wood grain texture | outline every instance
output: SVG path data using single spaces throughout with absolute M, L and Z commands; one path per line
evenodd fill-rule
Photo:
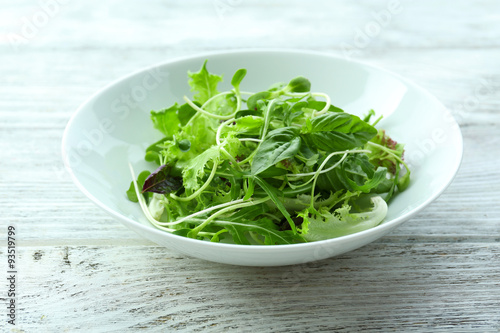
M 76 2 L 57 0 L 39 2 L 0 0 L 0 234 L 3 240 L 7 224 L 16 224 L 19 234 L 18 326 L 8 326 L 0 309 L 0 331 L 21 332 L 124 332 L 144 331 L 225 332 L 357 332 L 361 331 L 470 332 L 498 332 L 500 328 L 500 145 L 500 25 L 498 1 L 328 1 L 150 1 L 140 4 L 132 1 Z M 407 77 L 430 91 L 450 109 L 461 126 L 464 139 L 464 159 L 455 181 L 434 203 L 392 233 L 360 249 L 341 256 L 304 265 L 273 268 L 250 268 L 220 265 L 186 257 L 146 241 L 101 211 L 77 190 L 62 166 L 60 148 L 64 127 L 76 108 L 99 88 L 137 69 L 174 58 L 213 50 L 268 47 L 316 50 L 377 65 Z M 1 266 L 5 272 L 6 248 L 2 239 L 0 250 Z M 7 300 L 3 283 L 0 287 L 1 309 Z
M 372 244 L 343 256 L 304 265 L 275 268 L 253 268 L 222 265 L 183 257 L 157 246 L 71 246 L 23 247 L 23 261 L 20 287 L 23 291 L 21 306 L 23 321 L 29 327 L 43 326 L 49 331 L 72 331 L 78 329 L 105 332 L 126 329 L 155 328 L 159 331 L 167 331 L 179 328 L 191 331 L 210 331 L 217 332 L 234 329 L 241 331 L 275 331 L 292 332 L 351 331 L 384 329 L 401 330 L 424 330 L 436 328 L 494 328 L 498 324 L 496 314 L 500 297 L 500 267 L 496 264 L 500 258 L 500 246 L 471 241 L 465 243 L 449 243 L 445 248 L 439 243 L 417 242 L 413 244 Z

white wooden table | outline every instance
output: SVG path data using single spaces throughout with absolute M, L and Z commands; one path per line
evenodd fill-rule
M 16 227 L 16 326 L 8 324 L 8 280 L 0 283 L 0 332 L 131 332 L 135 331 L 238 332 L 408 331 L 431 332 L 499 332 L 500 324 L 500 4 L 497 0 L 469 1 L 289 1 L 216 0 L 212 1 L 86 1 L 48 0 L 39 2 L 0 0 L 0 258 L 3 276 L 7 275 L 7 226 Z M 392 233 L 360 249 L 335 258 L 298 266 L 271 268 L 232 267 L 189 258 L 144 240 L 97 208 L 72 184 L 62 165 L 60 150 L 62 133 L 70 116 L 87 97 L 108 83 L 135 70 L 172 58 L 207 51 L 246 47 L 298 48 L 322 51 L 378 65 L 410 78 L 434 94 L 452 111 L 461 126 L 465 144 L 463 164 L 452 186 L 430 207 Z

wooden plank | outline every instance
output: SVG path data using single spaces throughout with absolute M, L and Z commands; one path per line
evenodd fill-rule
M 271 3 L 264 1 L 191 1 L 186 6 L 173 1 L 149 1 L 144 7 L 127 2 L 102 3 L 94 0 L 82 4 L 70 2 L 53 9 L 49 19 L 36 21 L 35 16 L 48 11 L 39 5 L 26 1 L 14 7 L 4 0 L 9 15 L 4 18 L 7 28 L 0 43 L 6 48 L 17 46 L 16 50 L 32 49 L 117 48 L 175 48 L 181 50 L 212 49 L 226 43 L 235 48 L 252 46 L 269 47 L 283 47 L 298 46 L 319 49 L 342 47 L 343 43 L 381 49 L 402 47 L 414 49 L 437 48 L 470 48 L 493 47 L 500 45 L 500 32 L 497 28 L 497 13 L 500 7 L 495 0 L 483 0 L 480 6 L 465 0 L 456 1 L 451 4 L 445 0 L 429 2 L 407 1 L 370 1 L 354 2 L 345 0 L 332 2 L 326 1 L 311 3 L 281 0 Z M 24 18 L 33 24 L 32 31 L 23 27 Z M 20 42 L 10 34 L 15 34 L 27 39 L 26 43 Z
M 500 328 L 500 284 L 500 247 L 498 243 L 435 244 L 422 242 L 417 244 L 371 244 L 340 257 L 302 265 L 276 268 L 242 267 L 210 263 L 177 255 L 161 247 L 151 246 L 101 246 L 23 247 L 20 271 L 19 298 L 20 328 L 29 332 L 41 327 L 51 331 L 72 331 L 80 329 L 102 332 L 113 330 L 146 328 L 151 329 L 219 332 L 225 330 L 248 331 L 252 330 L 290 332 L 405 330 L 445 331 L 449 329 L 486 331 Z

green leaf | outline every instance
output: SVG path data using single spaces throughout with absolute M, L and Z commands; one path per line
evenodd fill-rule
M 232 222 L 228 221 L 228 222 L 223 224 L 224 228 L 231 234 L 233 240 L 236 244 L 245 245 L 251 245 L 245 234 L 248 230 L 249 231 L 245 224 Z
M 184 188 L 195 191 L 202 185 L 198 182 L 205 174 L 205 168 L 206 164 L 210 161 L 218 161 L 220 154 L 220 150 L 218 146 L 213 146 L 202 153 L 191 160 L 187 161 L 182 172 L 183 180 Z
M 249 200 L 252 196 L 254 192 L 255 184 L 254 179 L 252 178 L 248 178 L 248 187 L 243 199 L 244 201 Z
M 192 108 L 189 104 L 185 103 L 186 104 L 181 105 L 178 110 L 177 113 L 178 118 L 181 126 L 185 126 L 191 118 L 195 115 L 197 111 Z M 201 104 L 197 102 L 194 102 L 197 106 L 201 106 Z
M 311 85 L 310 81 L 307 78 L 300 76 L 291 80 L 288 84 L 284 89 L 285 91 L 292 92 L 296 92 L 301 93 L 310 91 Z
M 337 191 L 343 189 L 350 191 L 360 191 L 367 193 L 374 191 L 380 185 L 387 180 L 387 168 L 377 167 L 370 163 L 366 154 L 350 154 L 340 166 L 326 173 L 320 175 L 318 179 L 318 187 L 324 190 Z M 327 163 L 326 167 L 337 162 L 340 157 L 333 158 Z
M 329 152 L 351 149 L 362 146 L 377 134 L 377 130 L 372 126 L 362 121 L 359 117 L 343 112 L 329 112 L 311 119 L 310 124 L 304 127 L 302 136 L 310 146 L 315 146 L 319 149 Z
M 247 70 L 245 69 L 238 69 L 233 76 L 231 81 L 231 85 L 234 87 L 237 92 L 239 92 L 239 86 L 241 82 L 245 76 L 247 72 Z
M 275 97 L 276 95 L 275 93 L 268 91 L 262 91 L 264 92 L 259 92 L 254 94 L 249 97 L 247 101 L 247 105 L 248 109 L 253 110 L 258 110 L 257 103 L 260 100 L 267 100 Z
M 168 108 L 160 111 L 151 111 L 151 119 L 155 128 L 164 134 L 167 138 L 171 138 L 180 131 L 180 123 L 179 119 L 177 115 L 177 111 L 179 110 L 179 106 L 176 102 L 175 104 Z
M 301 228 L 303 237 L 308 241 L 316 241 L 329 239 L 346 235 L 362 231 L 376 226 L 381 223 L 387 214 L 388 209 L 386 202 L 379 196 L 370 198 L 373 206 L 370 211 L 358 213 L 350 213 L 350 208 L 347 204 L 339 208 L 332 213 L 327 210 L 320 210 L 320 212 L 314 213 L 309 210 L 305 210 L 298 215 L 305 218 Z
M 146 179 L 151 173 L 150 171 L 145 170 L 140 173 L 137 178 L 137 183 L 139 188 L 142 189 L 143 186 Z M 133 182 L 131 182 L 130 186 L 126 193 L 129 200 L 133 202 L 138 202 L 138 200 Z
M 280 197 L 284 197 L 282 193 L 277 189 L 269 184 L 264 180 L 256 176 L 254 178 L 256 182 L 266 193 L 270 197 L 271 201 L 275 204 L 279 211 L 281 212 L 288 222 L 294 234 L 296 233 L 296 227 L 289 213 L 286 209 Z
M 235 118 L 238 119 L 247 116 L 257 116 L 262 117 L 262 115 L 263 115 L 261 110 L 241 110 L 236 113 Z
M 233 239 L 236 244 L 249 245 L 251 244 L 248 239 L 247 235 L 250 231 L 264 237 L 264 245 L 282 245 L 303 242 L 305 241 L 299 234 L 295 235 L 289 231 L 280 231 L 278 226 L 269 219 L 267 218 L 258 218 L 253 220 L 245 219 L 240 219 L 236 221 L 224 220 L 214 221 L 213 224 L 219 225 L 225 228 L 232 235 Z
M 256 175 L 262 172 L 268 168 L 285 159 L 291 158 L 295 156 L 299 150 L 301 141 L 299 135 L 299 129 L 292 127 L 282 127 L 284 128 L 279 128 L 268 133 L 268 134 L 258 149 L 253 159 L 251 169 L 252 174 Z
M 402 159 L 404 151 L 404 145 L 398 143 L 390 138 L 385 132 L 385 130 L 379 130 L 376 136 L 371 139 L 370 141 L 383 147 L 379 147 L 371 145 L 366 145 L 367 150 L 368 149 L 372 151 L 368 155 L 370 159 L 370 162 L 376 165 L 386 167 L 391 174 L 395 174 L 396 168 L 400 163 L 399 160 Z M 389 151 L 393 154 L 390 154 L 386 151 Z
M 162 148 L 158 146 L 162 144 L 166 141 L 171 140 L 167 137 L 164 137 L 146 148 L 145 160 L 151 162 L 155 162 L 160 165 L 160 160 L 159 158 L 161 154 Z
M 400 178 L 399 178 L 397 186 L 399 191 L 403 191 L 409 186 L 410 182 L 410 174 L 411 173 L 407 172 Z
M 361 191 L 365 193 L 369 193 L 373 188 L 375 188 L 382 182 L 386 179 L 387 169 L 385 168 L 379 167 L 375 172 L 372 177 L 367 179 L 364 183 L 360 185 L 355 182 L 345 175 L 345 171 L 343 168 L 342 171 L 344 174 L 345 179 L 349 184 L 352 190 Z
M 350 186 L 350 190 L 354 190 L 361 191 L 365 193 L 369 193 L 372 189 L 377 187 L 380 183 L 387 179 L 387 169 L 384 167 L 379 167 L 376 169 L 370 162 L 367 155 L 363 154 L 356 154 L 349 157 L 351 158 L 348 160 L 353 162 L 350 167 L 345 167 L 350 163 L 343 163 L 341 167 L 341 171 L 345 179 Z M 362 174 L 356 170 L 353 171 L 353 164 L 360 168 L 367 177 L 357 182 L 353 180 L 347 175 L 348 169 L 354 174 L 357 175 Z
M 208 105 L 204 106 L 204 109 L 210 113 L 218 115 L 229 115 L 234 113 L 236 109 L 237 103 L 236 99 L 235 94 L 232 93 L 220 96 L 212 100 Z
M 371 118 L 371 117 L 375 115 L 375 111 L 372 109 L 363 117 L 363 121 L 367 123 L 369 123 Z
M 250 136 L 258 136 L 262 130 L 263 122 L 263 118 L 249 115 L 248 116 L 244 116 L 236 119 L 233 125 L 223 127 L 221 132 L 222 134 L 233 133 L 237 135 L 244 134 Z
M 191 90 L 196 93 L 194 96 L 194 100 L 202 104 L 212 97 L 219 93 L 217 87 L 218 83 L 222 81 L 222 76 L 212 74 L 208 72 L 206 68 L 207 61 L 206 59 L 201 69 L 197 72 L 192 72 L 188 71 L 188 75 L 190 79 L 188 84 L 191 86 Z
M 323 110 L 326 104 L 326 102 L 313 100 L 309 100 L 308 103 L 309 104 L 305 107 L 310 108 L 319 111 Z M 328 111 L 335 112 L 343 112 L 345 111 L 333 105 L 330 105 L 328 109 Z

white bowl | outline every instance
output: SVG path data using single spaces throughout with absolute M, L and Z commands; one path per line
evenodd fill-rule
M 303 263 L 330 257 L 358 248 L 379 238 L 413 216 L 438 197 L 451 182 L 460 166 L 463 147 L 460 129 L 450 114 L 438 100 L 418 86 L 396 75 L 381 69 L 321 53 L 279 50 L 243 50 L 205 54 L 173 60 L 138 71 L 107 86 L 88 99 L 76 112 L 67 125 L 62 144 L 64 162 L 75 183 L 92 201 L 142 236 L 164 246 L 188 255 L 220 263 L 255 266 L 273 266 Z M 164 108 L 176 102 L 181 102 L 184 95 L 191 96 L 187 80 L 187 70 L 197 71 L 206 58 L 210 72 L 225 75 L 221 90 L 229 87 L 230 76 L 239 68 L 246 68 L 248 73 L 242 84 L 242 91 L 262 91 L 275 82 L 286 82 L 300 74 L 310 79 L 313 90 L 329 93 L 333 104 L 352 114 L 362 115 L 371 109 L 385 116 L 377 127 L 386 129 L 393 139 L 406 144 L 405 158 L 412 168 L 412 179 L 409 188 L 395 197 L 390 203 L 388 214 L 384 222 L 378 226 L 362 232 L 329 240 L 301 244 L 270 246 L 251 246 L 216 243 L 186 238 L 155 229 L 144 217 L 139 205 L 128 200 L 125 194 L 131 180 L 128 165 L 130 161 L 137 173 L 144 169 L 155 170 L 154 166 L 144 161 L 144 151 L 147 146 L 160 139 L 161 135 L 154 130 L 149 115 L 150 111 Z

